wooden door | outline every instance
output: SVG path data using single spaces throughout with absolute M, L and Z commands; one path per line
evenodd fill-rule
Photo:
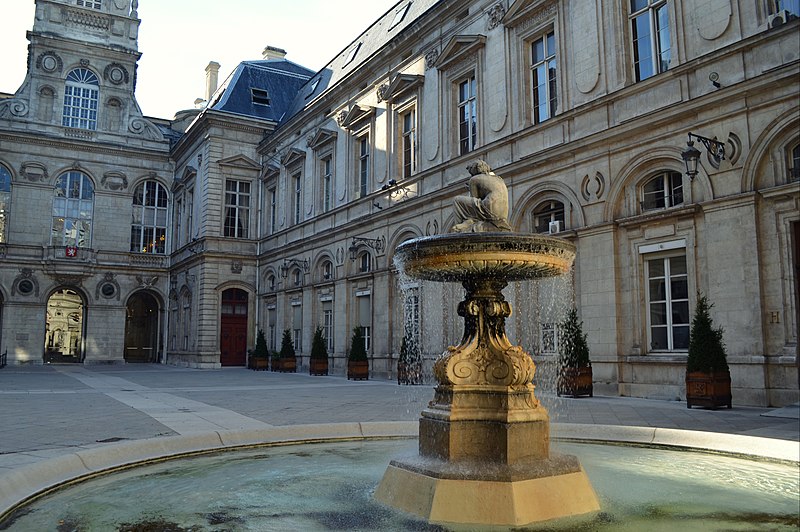
M 223 292 L 222 299 L 220 342 L 220 362 L 222 366 L 244 366 L 246 362 L 247 345 L 248 295 L 244 290 L 236 289 L 230 289 Z

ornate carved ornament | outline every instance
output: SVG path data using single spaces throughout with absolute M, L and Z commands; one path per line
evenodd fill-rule
M 27 101 L 25 100 L 14 98 L 8 98 L 10 99 L 0 100 L 0 117 L 3 117 L 9 114 L 14 117 L 23 117 L 27 115 L 29 111 L 29 106 Z
M 151 122 L 143 118 L 136 117 L 129 122 L 128 131 L 134 134 L 144 136 L 151 140 L 158 141 L 165 140 L 159 129 Z
M 353 105 L 346 113 L 342 121 L 339 125 L 347 129 L 352 130 L 356 129 L 367 120 L 373 116 L 376 110 L 373 106 L 365 106 Z
M 139 288 L 151 288 L 155 286 L 159 280 L 159 276 L 155 275 L 146 277 L 140 275 L 136 275 L 135 278 L 138 284 Z
M 20 168 L 20 174 L 28 181 L 36 183 L 43 183 L 48 181 L 49 177 L 47 169 L 44 164 L 36 162 L 24 162 Z
M 124 190 L 128 188 L 128 179 L 124 173 L 117 171 L 110 171 L 105 173 L 101 179 L 101 185 L 106 188 L 113 191 Z
M 235 274 L 241 274 L 243 269 L 243 264 L 241 260 L 233 260 L 231 263 L 231 272 Z
M 286 167 L 293 166 L 300 163 L 306 156 L 306 152 L 297 148 L 290 148 L 286 153 L 281 159 L 281 164 Z
M 60 56 L 56 52 L 49 50 L 40 54 L 36 59 L 36 67 L 48 73 L 59 72 L 63 72 L 63 62 Z
M 128 84 L 130 79 L 127 69 L 122 65 L 116 62 L 110 64 L 105 67 L 103 74 L 104 79 L 115 85 Z
M 487 24 L 487 29 L 491 30 L 501 25 L 502 24 L 502 20 L 506 12 L 504 4 L 499 2 L 487 10 L 486 14 L 488 19 Z
M 387 99 L 387 94 L 389 87 L 389 83 L 383 83 L 377 88 L 376 92 L 376 96 L 379 103 Z
M 121 291 L 118 283 L 115 279 L 114 273 L 107 272 L 102 280 L 96 284 L 95 299 L 100 299 L 101 297 L 105 299 L 113 299 L 120 300 L 120 293 Z
M 108 31 L 111 25 L 111 21 L 110 17 L 96 14 L 90 11 L 83 9 L 70 9 L 66 11 L 66 22 L 77 25 L 86 26 L 95 29 Z
M 426 70 L 435 67 L 437 61 L 439 56 L 439 52 L 438 48 L 434 48 L 425 53 L 425 66 Z
M 20 273 L 13 281 L 11 293 L 14 295 L 18 294 L 24 297 L 32 296 L 37 297 L 39 296 L 39 282 L 33 274 L 33 270 L 29 268 L 20 268 Z
M 346 110 L 342 110 L 336 115 L 336 119 L 337 123 L 339 126 L 343 126 L 347 117 L 348 111 Z
M 507 27 L 513 27 L 519 30 L 524 30 L 534 26 L 538 26 L 554 18 L 557 11 L 557 2 L 554 0 L 549 0 L 545 2 L 528 0 L 526 1 L 519 0 L 510 7 L 503 18 L 502 23 Z
M 65 286 L 81 287 L 84 279 L 88 274 L 71 274 L 57 273 L 53 273 L 49 275 L 55 280 L 57 284 Z

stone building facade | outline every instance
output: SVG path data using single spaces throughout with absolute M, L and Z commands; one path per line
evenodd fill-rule
M 203 111 L 179 113 L 172 122 L 142 118 L 125 75 L 135 69 L 136 2 L 96 2 L 98 10 L 69 1 L 37 0 L 28 78 L 14 96 L 0 101 L 0 166 L 8 173 L 1 272 L 2 345 L 11 362 L 46 361 L 55 320 L 56 302 L 81 303 L 81 361 L 151 360 L 200 367 L 241 364 L 259 329 L 264 330 L 271 348 L 278 349 L 282 330 L 290 329 L 302 365 L 307 363 L 314 328 L 326 330 L 334 373 L 342 373 L 353 327 L 366 328 L 373 375 L 393 377 L 402 336 L 414 330 L 429 361 L 460 334 L 455 308 L 462 295 L 459 287 L 415 284 L 399 278 L 391 263 L 394 248 L 408 238 L 446 232 L 453 223 L 450 206 L 467 181 L 466 165 L 480 157 L 509 185 L 514 230 L 555 233 L 575 243 L 578 253 L 572 279 L 508 287 L 507 296 L 518 311 L 509 320 L 509 332 L 546 366 L 557 350 L 558 286 L 573 285 L 566 299 L 577 306 L 588 334 L 597 393 L 673 399 L 682 397 L 689 322 L 698 292 L 710 297 L 714 322 L 724 327 L 736 404 L 781 405 L 798 401 L 798 241 L 800 237 L 800 52 L 797 2 L 774 0 L 637 0 L 621 3 L 545 0 L 402 0 L 317 73 L 285 61 L 280 50 L 267 48 L 264 60 L 243 62 L 216 91 L 216 67 L 209 65 L 209 94 Z M 85 175 L 94 187 L 91 244 L 58 238 L 53 223 L 62 175 Z M 165 249 L 128 246 L 136 233 L 137 189 L 144 182 L 166 188 Z M 74 70 L 93 72 L 100 88 L 96 129 L 65 126 L 62 93 L 71 82 L 92 89 L 91 78 L 70 79 Z M 135 319 L 138 307 L 154 310 L 149 359 L 138 352 Z M 701 151 L 697 174 L 689 177 L 682 155 L 690 138 Z M 91 54 L 74 42 L 94 42 Z M 75 247 L 77 258 L 62 255 Z

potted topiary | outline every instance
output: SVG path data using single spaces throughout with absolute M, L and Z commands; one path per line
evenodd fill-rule
M 295 352 L 291 336 L 291 332 L 289 329 L 285 329 L 283 333 L 280 352 L 277 361 L 279 365 L 278 366 L 277 371 L 284 372 L 296 372 L 296 363 Z M 273 358 L 273 364 L 275 361 Z
M 269 352 L 263 330 L 258 329 L 255 349 L 249 351 L 248 367 L 253 370 L 267 370 L 269 367 Z
M 699 294 L 690 330 L 686 375 L 686 392 L 687 408 L 694 406 L 702 406 L 714 409 L 720 406 L 732 407 L 731 381 L 723 338 L 723 331 L 721 327 L 714 329 L 710 314 L 710 310 L 713 304 L 709 304 L 705 296 Z
M 313 336 L 309 364 L 309 375 L 328 375 L 328 354 L 326 346 L 326 340 L 321 327 L 317 327 Z
M 577 308 L 573 307 L 568 313 L 564 321 L 558 326 L 559 334 L 559 347 L 557 385 L 557 396 L 566 395 L 576 397 L 584 395 L 593 396 L 592 368 L 589 356 L 589 351 L 586 334 L 582 330 L 582 322 L 578 320 Z
M 422 379 L 421 362 L 419 358 L 419 352 L 415 341 L 410 337 L 404 336 L 401 343 L 400 355 L 398 361 L 397 380 L 399 384 L 413 385 L 422 384 Z
M 362 328 L 360 326 L 353 328 L 353 335 L 351 341 L 351 347 L 348 356 L 347 378 L 355 380 L 367 380 L 369 376 L 369 366 L 367 353 Z

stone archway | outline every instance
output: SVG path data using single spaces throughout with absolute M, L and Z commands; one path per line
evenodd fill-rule
M 246 365 L 247 345 L 248 299 L 248 293 L 244 290 L 236 288 L 231 288 L 222 292 L 222 304 L 220 320 L 220 362 L 222 366 L 242 366 Z
M 126 306 L 125 344 L 124 349 L 124 360 L 129 363 L 153 363 L 158 361 L 159 305 L 155 297 L 146 291 L 139 291 L 130 297 Z
M 61 288 L 52 293 L 47 302 L 46 315 L 46 327 L 44 351 L 44 363 L 82 363 L 84 351 L 84 341 L 86 307 L 82 295 L 76 291 L 68 288 Z

